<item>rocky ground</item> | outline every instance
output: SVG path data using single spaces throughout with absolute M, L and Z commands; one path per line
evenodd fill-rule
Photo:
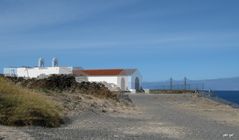
M 176 94 L 178 95 L 170 94 L 161 94 L 157 95 L 131 95 L 130 98 L 132 99 L 136 106 L 123 106 L 116 108 L 113 107 L 109 110 L 105 110 L 100 109 L 96 110 L 92 109 L 92 110 L 79 111 L 79 113 L 73 113 L 68 123 L 58 128 L 26 127 L 21 127 L 17 128 L 0 126 L 0 139 L 33 139 L 40 140 L 44 139 L 63 140 L 67 139 L 72 140 L 78 139 L 93 140 L 111 139 L 128 140 L 134 139 L 140 140 L 151 139 L 149 140 L 168 139 L 197 140 L 201 139 L 216 140 L 224 139 L 237 140 L 239 139 L 239 113 L 238 109 L 234 109 L 229 106 L 218 103 L 202 97 L 197 97 L 191 94 Z

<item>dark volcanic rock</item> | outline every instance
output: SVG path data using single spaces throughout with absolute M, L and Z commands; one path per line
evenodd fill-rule
M 71 75 L 52 75 L 47 78 L 43 79 L 28 79 L 13 77 L 5 77 L 16 84 L 20 85 L 27 88 L 40 90 L 43 91 L 48 92 L 46 91 L 66 92 L 75 93 L 88 94 L 103 98 L 111 98 L 115 100 L 117 100 L 117 94 L 111 92 L 105 85 L 101 83 L 89 82 L 82 82 L 80 83 L 76 82 L 75 77 Z

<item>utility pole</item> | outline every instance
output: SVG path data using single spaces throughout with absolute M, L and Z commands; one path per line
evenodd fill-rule
M 173 90 L 173 80 L 171 76 L 170 81 L 170 90 Z
M 184 90 L 187 90 L 187 79 L 188 78 L 184 77 Z

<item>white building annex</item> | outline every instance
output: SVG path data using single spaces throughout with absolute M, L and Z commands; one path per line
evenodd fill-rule
M 19 77 L 28 78 L 45 78 L 50 75 L 57 74 L 72 74 L 73 67 L 59 67 L 58 64 L 58 60 L 55 58 L 52 59 L 52 66 L 50 67 L 44 67 L 44 60 L 43 58 L 39 58 L 38 63 L 38 67 L 19 67 L 15 68 L 15 67 L 6 68 L 5 67 L 3 71 L 5 76 Z
M 137 69 L 95 69 L 91 70 L 73 70 L 73 74 L 78 82 L 84 81 L 97 82 L 104 82 L 116 85 L 118 87 L 122 90 L 125 91 L 129 91 L 134 92 L 138 91 L 142 89 L 142 77 L 140 73 Z
M 32 78 L 45 78 L 49 76 L 54 74 L 58 75 L 62 74 L 71 75 L 75 76 L 77 82 L 87 81 L 92 82 L 98 82 L 111 84 L 123 91 L 130 91 L 133 93 L 142 89 L 142 76 L 138 70 L 136 69 L 98 69 L 86 70 L 82 68 L 64 67 L 60 67 L 56 58 L 52 58 L 52 66 L 50 67 L 45 67 L 44 59 L 40 58 L 38 61 L 38 67 L 19 67 L 13 68 L 15 67 L 4 68 L 4 75 L 7 76 L 15 77 Z

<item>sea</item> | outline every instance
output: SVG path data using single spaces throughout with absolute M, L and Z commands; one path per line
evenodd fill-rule
M 214 96 L 215 97 L 221 99 L 222 99 L 229 102 L 230 103 L 232 103 L 236 105 L 237 106 L 239 106 L 239 91 L 212 91 Z

